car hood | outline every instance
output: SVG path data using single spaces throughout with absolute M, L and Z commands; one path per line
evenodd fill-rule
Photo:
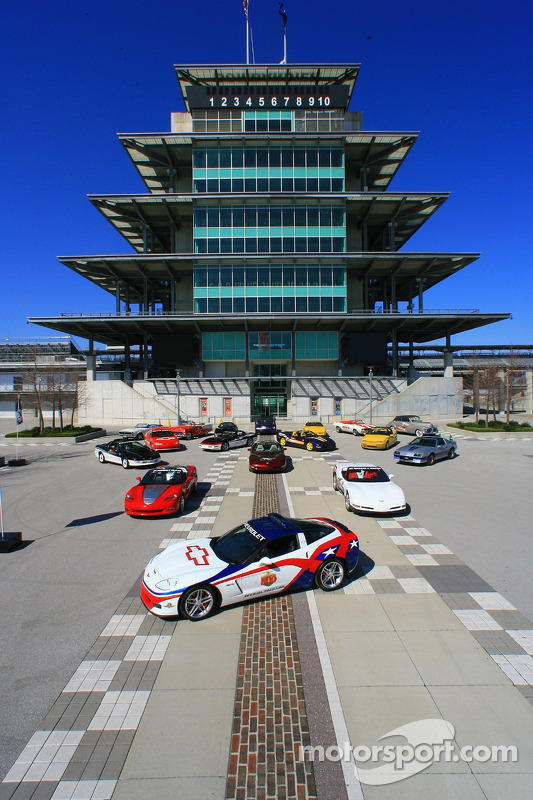
M 163 552 L 157 555 L 149 562 L 144 574 L 145 580 L 152 584 L 158 584 L 166 580 L 187 584 L 196 583 L 208 580 L 224 569 L 229 565 L 217 557 L 211 547 L 211 538 L 183 540 L 166 548 Z
M 369 483 L 365 485 L 353 484 L 348 484 L 348 492 L 351 500 L 356 498 L 360 501 L 367 500 L 369 505 L 378 505 L 382 502 L 393 505 L 400 505 L 406 502 L 403 490 L 393 482 L 384 482 L 382 483 Z
M 433 447 L 418 445 L 405 445 L 397 451 L 403 454 L 416 454 L 414 453 L 426 454 L 434 451 Z
M 137 496 L 140 495 L 144 504 L 149 505 L 153 503 L 158 499 L 170 488 L 175 488 L 179 490 L 178 486 L 174 487 L 170 484 L 166 485 L 157 484 L 159 485 L 148 485 L 135 487 L 137 490 Z M 179 494 L 178 490 L 175 494 Z

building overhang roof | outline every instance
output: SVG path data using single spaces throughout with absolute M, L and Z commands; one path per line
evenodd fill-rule
M 96 255 L 72 257 L 59 257 L 60 262 L 84 278 L 115 296 L 119 286 L 119 297 L 126 302 L 126 288 L 130 291 L 129 299 L 131 303 L 140 302 L 143 296 L 145 283 L 150 285 L 156 303 L 163 299 L 158 295 L 158 288 L 170 281 L 179 279 L 185 273 L 190 273 L 194 265 L 198 266 L 221 265 L 229 264 L 243 266 L 247 263 L 285 264 L 295 262 L 290 256 L 263 254 L 252 255 L 246 259 L 233 255 L 208 255 L 182 254 L 178 255 L 132 254 L 128 255 Z M 480 254 L 387 252 L 357 253 L 310 256 L 304 258 L 307 264 L 322 263 L 346 265 L 349 274 L 363 280 L 383 282 L 394 276 L 397 299 L 407 301 L 417 293 L 419 285 L 425 291 L 478 259 Z
M 190 333 L 199 334 L 205 331 L 238 330 L 260 331 L 271 330 L 334 330 L 342 332 L 383 333 L 391 337 L 394 330 L 398 342 L 425 343 L 467 331 L 510 318 L 509 313 L 485 313 L 471 311 L 456 311 L 390 312 L 385 313 L 367 312 L 356 312 L 349 314 L 321 313 L 316 315 L 310 314 L 263 314 L 259 315 L 241 314 L 224 315 L 178 314 L 118 314 L 78 315 L 64 314 L 57 317 L 29 317 L 28 322 L 107 345 L 122 346 L 127 340 L 132 344 L 143 342 L 145 336 L 179 333 Z
M 143 252 L 145 230 L 150 229 L 155 243 L 153 252 L 172 252 L 170 226 L 178 226 L 191 216 L 194 205 L 230 205 L 238 199 L 239 205 L 274 205 L 308 205 L 314 203 L 327 205 L 346 204 L 347 225 L 366 226 L 368 233 L 368 249 L 372 250 L 388 228 L 389 223 L 394 223 L 395 247 L 400 248 L 448 198 L 449 193 L 373 193 L 369 192 L 351 193 L 311 193 L 283 195 L 258 194 L 173 194 L 109 195 L 89 195 L 90 201 L 129 243 L 136 252 Z
M 188 87 L 205 86 L 252 86 L 256 85 L 275 86 L 306 86 L 323 87 L 341 85 L 348 87 L 348 107 L 360 69 L 360 64 L 263 64 L 245 65 L 239 64 L 217 65 L 174 65 L 180 88 L 188 112 L 187 91 Z
M 171 172 L 190 168 L 192 143 L 197 142 L 202 144 L 212 142 L 227 146 L 237 141 L 242 147 L 243 139 L 256 145 L 264 141 L 282 143 L 296 141 L 300 143 L 341 141 L 345 144 L 347 159 L 353 165 L 365 168 L 367 175 L 367 186 L 370 191 L 385 191 L 418 137 L 418 132 L 354 132 L 347 131 L 332 133 L 282 133 L 266 138 L 260 134 L 220 134 L 166 133 L 144 134 L 119 134 L 119 139 L 149 191 L 157 193 L 169 193 L 172 189 Z

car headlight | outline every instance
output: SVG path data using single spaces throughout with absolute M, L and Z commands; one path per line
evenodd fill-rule
M 127 492 L 125 499 L 130 500 L 134 500 L 133 495 L 132 495 L 128 493 Z
M 178 585 L 178 581 L 174 579 L 166 579 L 156 584 L 156 588 L 160 590 L 166 590 L 174 588 Z

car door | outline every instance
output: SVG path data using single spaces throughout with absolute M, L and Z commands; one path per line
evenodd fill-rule
M 241 432 L 237 432 L 228 442 L 230 448 L 236 448 L 242 446 L 244 442 L 244 434 Z
M 435 458 L 438 459 L 446 458 L 448 454 L 448 449 L 446 441 L 442 438 L 438 437 L 436 440 L 435 454 Z
M 303 549 L 306 543 L 296 532 L 288 535 L 280 536 L 268 541 L 257 553 L 256 561 L 247 566 L 245 576 L 235 579 L 244 596 L 252 596 L 275 593 L 284 590 L 297 576 L 301 570 L 301 564 L 295 562 L 304 557 Z
M 105 456 L 106 460 L 112 463 L 116 463 L 121 464 L 121 456 L 120 451 L 118 446 L 114 445 L 115 446 L 111 446 Z

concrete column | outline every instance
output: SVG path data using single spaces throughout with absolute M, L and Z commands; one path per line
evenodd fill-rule
M 453 362 L 453 351 L 447 349 L 443 351 L 444 369 L 444 377 L 453 377 L 454 373 Z
M 87 382 L 91 382 L 96 380 L 96 356 L 92 354 L 86 356 L 87 369 L 87 373 L 86 378 Z

